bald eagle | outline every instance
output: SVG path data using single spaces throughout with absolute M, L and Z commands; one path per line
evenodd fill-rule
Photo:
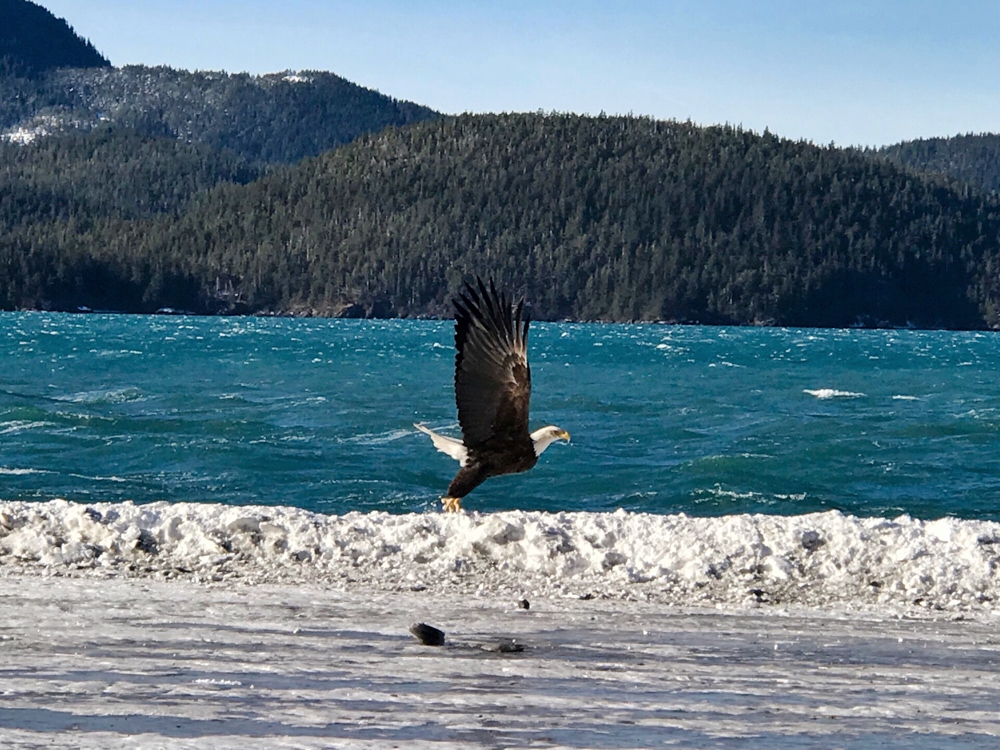
M 419 423 L 414 426 L 428 435 L 437 449 L 459 461 L 460 467 L 442 500 L 445 511 L 455 512 L 461 509 L 461 499 L 489 477 L 526 471 L 536 464 L 539 456 L 556 440 L 570 441 L 569 433 L 553 425 L 529 433 L 528 418 L 531 383 L 527 354 L 528 318 L 523 316 L 524 298 L 514 307 L 507 295 L 499 294 L 491 278 L 488 288 L 478 276 L 476 286 L 468 282 L 455 300 L 455 394 L 462 441 L 436 433 Z

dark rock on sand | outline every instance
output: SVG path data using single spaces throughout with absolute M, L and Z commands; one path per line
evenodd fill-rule
M 443 646 L 445 642 L 445 633 L 441 630 L 425 623 L 415 623 L 409 627 L 409 632 L 417 638 L 422 644 L 430 646 Z

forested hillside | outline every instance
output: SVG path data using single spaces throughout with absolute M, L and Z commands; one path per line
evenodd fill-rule
M 0 75 L 11 75 L 32 76 L 51 69 L 61 67 L 107 67 L 111 63 L 99 53 L 90 42 L 80 38 L 64 20 L 58 19 L 45 8 L 26 0 L 0 0 Z
M 328 72 L 288 72 L 262 76 L 132 66 L 116 69 L 62 20 L 27 0 L 0 1 L 0 307 L 148 311 L 169 307 L 207 313 L 284 313 L 334 315 L 449 315 L 449 297 L 465 278 L 482 273 L 527 295 L 537 318 L 823 325 L 909 325 L 963 328 L 1000 327 L 1000 136 L 986 135 L 913 141 L 866 152 L 826 148 L 725 127 L 704 128 L 643 118 L 530 114 L 450 117 L 358 86 Z
M 214 72 L 191 72 L 162 67 L 129 66 L 121 68 L 53 70 L 31 78 L 0 75 L 0 136 L 17 142 L 59 133 L 85 132 L 109 124 L 130 127 L 146 135 L 160 136 L 232 151 L 255 163 L 294 162 L 347 143 L 362 134 L 433 118 L 437 113 L 416 104 L 399 101 L 326 72 L 282 73 L 260 76 Z
M 0 142 L 0 227 L 10 228 L 33 222 L 61 220 L 83 223 L 102 217 L 141 218 L 163 213 L 178 214 L 195 195 L 222 182 L 248 183 L 260 177 L 262 172 L 234 153 L 170 139 L 145 136 L 128 129 L 103 127 L 85 136 L 41 138 L 24 145 Z
M 899 165 L 923 172 L 941 173 L 974 185 L 987 191 L 1000 192 L 1000 134 L 969 134 L 947 138 L 934 138 L 909 141 L 879 149 L 875 153 Z
M 85 133 L 111 124 L 132 129 L 144 135 L 170 138 L 235 153 L 259 166 L 271 163 L 291 163 L 347 143 L 360 135 L 437 117 L 437 113 L 417 104 L 397 100 L 323 71 L 287 72 L 258 76 L 220 72 L 191 72 L 163 67 L 130 66 L 115 68 L 86 41 L 79 38 L 65 20 L 55 18 L 49 11 L 27 0 L 0 0 L 0 141 L 22 143 L 58 134 Z
M 450 294 L 471 274 L 494 275 L 503 285 L 528 295 L 534 317 L 838 326 L 860 324 L 974 328 L 1000 325 L 1000 201 L 973 190 L 952 187 L 945 179 L 924 178 L 862 154 L 723 127 L 706 128 L 640 118 L 534 114 L 465 116 L 388 130 L 242 185 L 237 178 L 196 197 L 179 215 L 82 221 L 71 214 L 12 231 L 0 247 L 0 303 L 7 307 L 101 308 L 146 311 L 165 306 L 207 312 L 403 315 L 448 314 Z
M 262 174 L 237 155 L 171 139 L 147 137 L 130 130 L 104 127 L 89 134 L 43 138 L 26 145 L 0 142 L 0 306 L 75 308 L 64 295 L 67 283 L 88 287 L 87 300 L 95 305 L 112 309 L 146 309 L 142 302 L 149 285 L 149 277 L 134 280 L 108 274 L 106 264 L 95 259 L 102 251 L 78 245 L 84 236 L 114 237 L 120 229 L 133 228 L 155 216 L 177 217 L 195 196 L 222 182 L 246 184 Z M 42 297 L 9 297 L 13 290 L 48 290 Z

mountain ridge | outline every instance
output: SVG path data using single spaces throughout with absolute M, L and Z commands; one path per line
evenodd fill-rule
M 444 116 L 420 105 L 394 99 L 322 71 L 288 71 L 260 76 L 133 65 L 115 69 L 104 61 L 94 68 L 0 69 L 0 269 L 0 308 L 149 312 L 168 307 L 210 314 L 300 314 L 366 316 L 447 316 L 450 296 L 471 274 L 489 274 L 532 299 L 536 318 L 826 326 L 1000 327 L 1000 197 L 988 188 L 1000 137 L 910 142 L 879 150 L 836 149 L 725 126 L 706 126 L 642 117 L 590 117 L 561 113 Z M 26 0 L 0 0 L 27 9 Z
M 334 74 L 320 71 L 284 72 L 259 76 L 132 65 L 119 68 L 82 69 L 70 68 L 51 70 L 32 78 L 0 77 L 0 139 L 23 142 L 58 133 L 86 132 L 110 123 L 132 128 L 145 135 L 164 137 L 231 151 L 259 164 L 291 163 L 347 143 L 365 133 L 434 118 L 439 114 L 419 104 L 398 100 L 350 82 Z
M 66 21 L 57 17 L 42 6 L 27 0 L 0 0 L 0 17 L 5 21 L 0 28 L 0 70 L 12 74 L 32 76 L 54 68 L 67 67 L 85 68 L 94 67 L 109 67 L 111 63 L 87 40 L 80 37 Z

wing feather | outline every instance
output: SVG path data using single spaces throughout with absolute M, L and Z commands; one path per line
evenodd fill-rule
M 477 284 L 468 283 L 454 301 L 456 314 L 456 350 L 455 393 L 464 444 L 469 451 L 506 449 L 514 445 L 530 445 L 528 418 L 530 395 L 530 369 L 527 359 L 527 339 L 528 321 L 523 311 L 524 299 L 514 306 L 506 295 L 499 294 L 491 279 L 488 289 L 478 277 Z

